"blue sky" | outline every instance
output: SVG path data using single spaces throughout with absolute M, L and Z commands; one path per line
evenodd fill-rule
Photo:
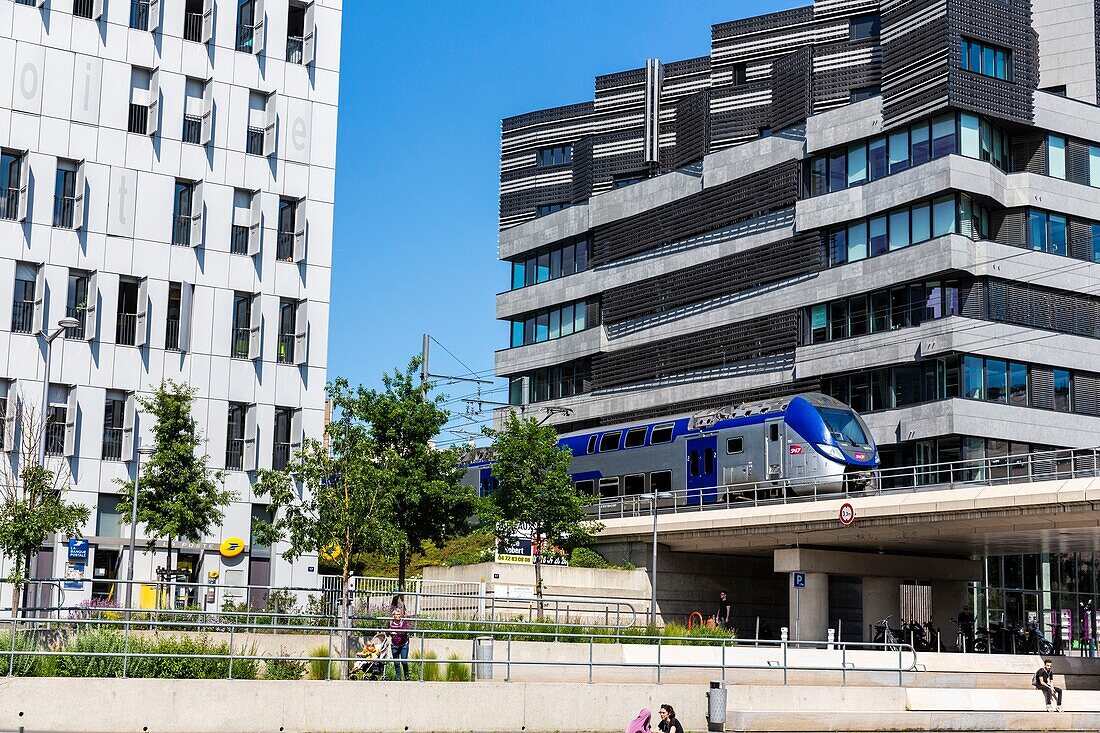
M 472 370 L 491 370 L 494 351 L 506 345 L 506 328 L 494 319 L 494 295 L 507 287 L 507 268 L 496 260 L 500 119 L 514 114 L 592 99 L 594 76 L 639 67 L 650 57 L 670 61 L 708 54 L 711 24 L 809 3 L 805 2 L 693 2 L 602 0 L 586 2 L 381 2 L 344 0 L 329 373 L 375 387 L 382 372 L 404 363 L 421 348 L 421 334 L 426 330 Z M 461 374 L 467 370 L 433 343 L 432 371 Z M 443 388 L 455 397 L 473 392 L 471 386 L 458 384 Z

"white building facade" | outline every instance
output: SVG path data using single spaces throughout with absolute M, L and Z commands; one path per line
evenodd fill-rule
M 251 491 L 255 469 L 282 466 L 305 436 L 321 436 L 324 420 L 342 0 L 2 0 L 0 7 L 0 400 L 4 417 L 2 460 L 17 462 L 27 413 L 38 414 L 45 381 L 48 385 L 46 453 L 71 474 L 70 498 L 91 508 L 84 534 L 91 545 L 82 569 L 62 536 L 40 550 L 32 571 L 37 578 L 79 573 L 98 582 L 65 592 L 64 604 L 124 595 L 109 579 L 125 577 L 129 527 L 117 510 L 117 480 L 134 478 L 138 445 L 149 443 L 152 424 L 134 400 L 169 379 L 197 388 L 194 414 L 213 468 L 224 470 L 226 486 L 236 494 L 222 526 L 198 545 L 174 545 L 174 563 L 201 583 L 316 586 L 316 557 L 291 564 L 278 557 L 279 548 L 252 547 L 251 524 L 267 510 Z M 154 553 L 138 553 L 134 578 L 151 579 L 167 559 L 162 543 Z M 47 333 L 68 316 L 80 322 L 52 342 L 50 375 L 45 376 Z M 245 545 L 239 554 L 220 549 L 224 541 L 237 539 Z M 10 559 L 0 558 L 0 575 L 7 575 Z M 55 589 L 38 600 L 57 602 Z

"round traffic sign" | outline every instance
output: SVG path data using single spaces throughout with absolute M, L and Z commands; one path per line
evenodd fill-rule
M 853 506 L 850 503 L 846 502 L 840 507 L 839 516 L 840 521 L 844 526 L 848 526 L 855 520 L 855 511 Z

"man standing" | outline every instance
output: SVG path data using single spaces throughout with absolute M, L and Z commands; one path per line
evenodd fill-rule
M 1053 685 L 1052 661 L 1048 660 L 1044 660 L 1043 667 L 1036 671 L 1033 677 L 1033 685 L 1042 691 L 1045 699 L 1047 712 L 1052 712 L 1052 698 L 1056 703 L 1054 710 L 1061 713 L 1063 690 Z
M 727 630 L 731 628 L 730 615 L 731 617 L 731 604 L 725 591 L 721 591 L 718 606 L 715 616 L 715 627 L 722 628 Z

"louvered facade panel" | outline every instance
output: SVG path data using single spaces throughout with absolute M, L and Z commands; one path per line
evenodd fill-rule
M 1069 138 L 1066 143 L 1066 165 L 1067 180 L 1076 183 L 1089 185 L 1089 146 L 1080 140 Z
M 1027 238 L 1027 212 L 1021 209 L 996 212 L 992 218 L 993 234 L 994 242 L 1020 247 L 1026 246 Z
M 1046 409 L 1054 409 L 1053 371 L 1048 367 L 1033 367 L 1030 374 L 1030 404 L 1035 407 Z
M 781 130 L 803 123 L 812 113 L 813 97 L 813 48 L 806 46 L 775 61 L 772 66 L 773 86 L 771 118 L 771 124 L 774 129 Z
M 1074 410 L 1080 413 L 1096 416 L 1100 415 L 1100 376 L 1082 373 L 1075 375 L 1073 396 Z
M 708 89 L 703 89 L 680 100 L 676 108 L 676 143 L 673 149 L 662 154 L 672 158 L 672 168 L 679 168 L 700 160 L 709 152 L 710 134 L 710 94 Z

